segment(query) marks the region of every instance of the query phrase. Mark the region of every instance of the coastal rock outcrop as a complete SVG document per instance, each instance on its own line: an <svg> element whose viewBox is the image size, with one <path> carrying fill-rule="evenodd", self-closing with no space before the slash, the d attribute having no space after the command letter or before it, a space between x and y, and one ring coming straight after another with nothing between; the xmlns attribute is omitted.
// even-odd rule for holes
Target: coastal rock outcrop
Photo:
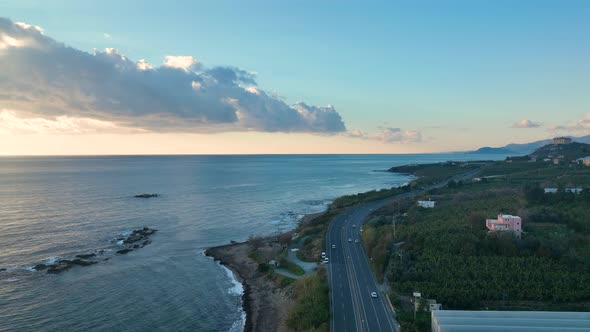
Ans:
<svg viewBox="0 0 590 332"><path fill-rule="evenodd" d="M148 198L159 197L159 194L153 193L144 193L142 194L134 195L135 198Z"/></svg>
<svg viewBox="0 0 590 332"><path fill-rule="evenodd" d="M39 264L32 268L38 271L47 269L47 273L52 274L57 274L70 269L75 265L82 266L87 266L92 265L98 263L95 261L84 260L82 259L78 258L73 260L69 260L65 259L59 260L52 264Z"/></svg>
<svg viewBox="0 0 590 332"><path fill-rule="evenodd" d="M91 258L96 256L95 252L90 254L82 254L76 255L76 257L82 259L86 259Z"/></svg>
<svg viewBox="0 0 590 332"><path fill-rule="evenodd" d="M90 266L98 263L98 261L89 259L105 254L111 250L109 249L101 249L91 253L80 254L76 255L74 259L57 259L48 263L40 263L31 268L36 271L41 271L46 270L48 274L58 274L68 270L75 266ZM116 254L126 254L136 249L142 248L151 243L150 236L154 234L158 230L147 227L143 227L132 231L129 235L117 238L118 244L123 247L116 251ZM101 260L106 261L110 258L108 257Z"/></svg>

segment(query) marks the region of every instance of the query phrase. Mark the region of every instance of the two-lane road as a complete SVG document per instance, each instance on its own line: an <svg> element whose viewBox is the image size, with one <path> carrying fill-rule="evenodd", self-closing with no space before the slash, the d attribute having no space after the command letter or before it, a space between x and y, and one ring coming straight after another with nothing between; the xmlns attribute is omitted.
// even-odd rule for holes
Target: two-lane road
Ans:
<svg viewBox="0 0 590 332"><path fill-rule="evenodd" d="M377 283L370 267L368 259L362 246L360 232L363 223L372 212L386 205L394 200L420 194L429 189L445 186L450 180L445 181L421 190L402 194L385 199L358 205L336 216L330 223L326 239L326 253L329 258L328 269L328 277L330 286L331 330L336 332L357 331L372 331L395 332L399 331L399 325L395 320L393 312L383 294L378 291ZM456 180L472 177L480 170L474 170L452 178ZM374 291L378 297L371 296Z"/></svg>

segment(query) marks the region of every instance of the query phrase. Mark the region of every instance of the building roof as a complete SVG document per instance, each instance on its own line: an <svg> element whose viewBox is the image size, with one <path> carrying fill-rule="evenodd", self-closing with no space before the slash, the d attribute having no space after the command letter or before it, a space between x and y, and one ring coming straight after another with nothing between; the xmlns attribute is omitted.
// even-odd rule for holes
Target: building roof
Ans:
<svg viewBox="0 0 590 332"><path fill-rule="evenodd" d="M499 331L506 332L517 331L521 332L530 331L553 331L565 332L570 331L574 332L590 330L590 312L555 312L533 311L468 311L441 310L432 312L432 317L433 331L442 332L471 331L476 332Z"/></svg>

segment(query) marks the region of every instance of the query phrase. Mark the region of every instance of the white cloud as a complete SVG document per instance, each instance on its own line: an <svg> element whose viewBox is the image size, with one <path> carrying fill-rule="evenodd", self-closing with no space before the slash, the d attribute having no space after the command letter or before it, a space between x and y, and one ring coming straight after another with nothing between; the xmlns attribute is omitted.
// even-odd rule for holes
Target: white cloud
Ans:
<svg viewBox="0 0 590 332"><path fill-rule="evenodd" d="M40 27L35 25L31 25L23 22L15 22L14 24L19 27L26 30L31 29L32 29L42 34L44 33L44 30Z"/></svg>
<svg viewBox="0 0 590 332"><path fill-rule="evenodd" d="M416 130L402 130L401 128L387 127L381 127L379 131L372 133L366 133L362 131L357 129L346 132L344 135L349 137L356 138L380 141L384 143L401 143L403 144L418 143L422 141L422 136L420 132Z"/></svg>
<svg viewBox="0 0 590 332"><path fill-rule="evenodd" d="M87 53L62 44L42 34L39 29L16 24L7 19L0 18L0 43L5 46L0 52L0 108L25 112L35 118L54 121L61 116L78 119L91 119L117 124L123 127L145 128L152 131L185 132L235 131L252 130L256 131L307 132L333 133L346 131L345 126L338 112L330 105L325 107L308 105L304 103L289 105L273 94L268 93L257 85L255 73L233 67L205 67L191 56L167 56L162 66L153 66L144 60L132 61L115 48Z"/></svg>
<svg viewBox="0 0 590 332"><path fill-rule="evenodd" d="M144 71L145 70L153 69L153 65L148 62L144 59L140 59L136 64L138 70Z"/></svg>
<svg viewBox="0 0 590 332"><path fill-rule="evenodd" d="M512 126L512 128L536 128L540 127L540 123L535 122L527 119L523 119L514 123Z"/></svg>
<svg viewBox="0 0 590 332"><path fill-rule="evenodd" d="M103 38L108 40L112 39L112 35L111 35L107 33L103 33Z"/></svg>
<svg viewBox="0 0 590 332"><path fill-rule="evenodd" d="M177 56L169 55L165 57L164 66L182 69L186 71L198 69L199 63L194 57L190 56Z"/></svg>

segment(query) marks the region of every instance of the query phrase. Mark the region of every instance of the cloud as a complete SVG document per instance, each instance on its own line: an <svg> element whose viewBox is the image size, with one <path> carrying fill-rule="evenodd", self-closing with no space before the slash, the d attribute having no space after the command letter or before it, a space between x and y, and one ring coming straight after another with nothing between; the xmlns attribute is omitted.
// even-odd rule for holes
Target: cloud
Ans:
<svg viewBox="0 0 590 332"><path fill-rule="evenodd" d="M387 127L381 127L380 130L374 133L366 133L357 129L349 131L344 135L349 137L356 138L380 141L386 143L401 143L403 144L418 143L422 141L422 136L420 132L416 130L402 130L401 128Z"/></svg>
<svg viewBox="0 0 590 332"><path fill-rule="evenodd" d="M191 56L175 56L169 55L165 57L164 66L175 68L182 69L188 72L190 70L195 70L199 68L199 63L196 59Z"/></svg>
<svg viewBox="0 0 590 332"><path fill-rule="evenodd" d="M84 118L72 117L65 115L56 117L55 119L48 119L32 116L25 117L19 116L18 112L4 109L0 111L0 134L68 134L99 133L129 133L146 132L141 130L132 128L125 128L111 122L98 120L90 118Z"/></svg>
<svg viewBox="0 0 590 332"><path fill-rule="evenodd" d="M112 39L112 35L111 35L107 33L103 33L103 38L108 40Z"/></svg>
<svg viewBox="0 0 590 332"><path fill-rule="evenodd" d="M535 122L527 119L523 119L514 123L512 126L512 128L536 128L540 127L540 123Z"/></svg>
<svg viewBox="0 0 590 332"><path fill-rule="evenodd" d="M191 56L166 56L162 65L152 65L145 60L133 61L113 47L89 53L64 45L43 34L42 29L29 25L14 23L8 19L0 18L0 107L21 112L31 117L54 121L63 115L69 119L91 119L115 124L124 128L133 127L158 132L193 132L248 131L333 133L344 132L346 128L339 114L333 106L315 106L300 102L290 106L273 93L268 93L257 84L255 73L231 66L207 68Z"/></svg>
<svg viewBox="0 0 590 332"><path fill-rule="evenodd" d="M565 132L575 131L576 132L590 132L590 113L588 113L583 115L581 119L579 119L572 123L565 125L559 125L551 127L550 128L551 130Z"/></svg>

